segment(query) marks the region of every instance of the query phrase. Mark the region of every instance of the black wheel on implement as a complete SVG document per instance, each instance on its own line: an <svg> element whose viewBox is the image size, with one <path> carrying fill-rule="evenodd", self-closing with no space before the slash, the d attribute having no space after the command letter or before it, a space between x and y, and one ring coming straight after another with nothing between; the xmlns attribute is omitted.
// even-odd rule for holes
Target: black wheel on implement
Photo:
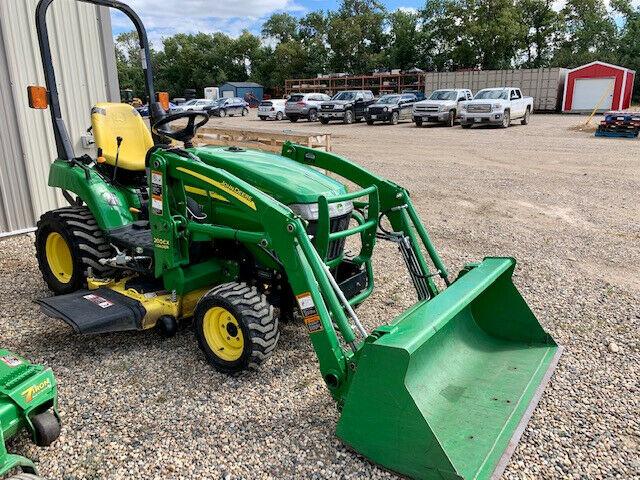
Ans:
<svg viewBox="0 0 640 480"><path fill-rule="evenodd" d="M44 447L51 445L59 436L61 431L61 424L57 417L49 411L48 411L32 416L30 419L34 429L35 442L37 446Z"/></svg>
<svg viewBox="0 0 640 480"><path fill-rule="evenodd" d="M112 257L111 248L88 207L71 206L47 212L42 215L37 225L36 236L36 256L42 276L50 290L56 294L67 294L82 288L86 285L87 268L92 267L95 277L108 277L113 275L113 270L100 264L99 259Z"/></svg>
<svg viewBox="0 0 640 480"><path fill-rule="evenodd" d="M194 314L195 329L198 342L209 362L219 371L231 374L250 368L255 368L269 358L275 349L279 338L278 319L274 314L274 309L268 302L265 295L244 283L231 282L214 288L199 301Z"/></svg>

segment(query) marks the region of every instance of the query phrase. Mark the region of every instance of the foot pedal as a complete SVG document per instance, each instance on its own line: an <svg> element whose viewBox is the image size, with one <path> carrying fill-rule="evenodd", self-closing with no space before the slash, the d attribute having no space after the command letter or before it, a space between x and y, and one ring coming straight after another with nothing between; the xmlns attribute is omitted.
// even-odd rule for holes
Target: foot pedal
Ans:
<svg viewBox="0 0 640 480"><path fill-rule="evenodd" d="M77 333L86 334L102 333L131 330L138 330L142 328L142 320L146 314L146 310L140 302L107 288L100 288L96 290L81 290L65 295L36 300L46 315L63 320L73 328Z"/></svg>

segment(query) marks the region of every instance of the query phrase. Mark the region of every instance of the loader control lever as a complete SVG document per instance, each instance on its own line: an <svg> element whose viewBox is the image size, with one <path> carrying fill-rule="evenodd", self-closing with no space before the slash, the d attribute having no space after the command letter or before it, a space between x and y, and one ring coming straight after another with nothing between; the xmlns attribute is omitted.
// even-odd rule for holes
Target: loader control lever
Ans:
<svg viewBox="0 0 640 480"><path fill-rule="evenodd" d="M189 148L193 147L192 140L198 129L207 123L210 117L207 113L195 111L187 111L168 115L160 119L151 127L154 134L184 143L185 148ZM186 126L180 125L174 129L169 127L169 124L185 118L188 119ZM202 120L196 123L197 117L202 117Z"/></svg>

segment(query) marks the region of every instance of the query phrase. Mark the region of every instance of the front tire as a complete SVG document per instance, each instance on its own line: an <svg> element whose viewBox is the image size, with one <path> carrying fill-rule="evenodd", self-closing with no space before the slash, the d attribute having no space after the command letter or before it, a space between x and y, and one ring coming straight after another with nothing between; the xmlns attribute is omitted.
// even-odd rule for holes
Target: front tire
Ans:
<svg viewBox="0 0 640 480"><path fill-rule="evenodd" d="M529 107L527 107L525 114L521 121L521 124L524 125L528 125L530 121L531 112Z"/></svg>
<svg viewBox="0 0 640 480"><path fill-rule="evenodd" d="M446 124L449 127L453 127L455 123L455 117L456 115L455 110L450 110L449 113Z"/></svg>
<svg viewBox="0 0 640 480"><path fill-rule="evenodd" d="M313 122L317 121L318 117L317 110L313 109L309 110L308 119L309 122Z"/></svg>
<svg viewBox="0 0 640 480"><path fill-rule="evenodd" d="M471 129L472 125L473 124L467 124L463 123L462 125L461 123L461 127L464 129Z"/></svg>
<svg viewBox="0 0 640 480"><path fill-rule="evenodd" d="M244 116L245 116L249 114L249 110L247 108L243 108L241 115Z"/></svg>
<svg viewBox="0 0 640 480"><path fill-rule="evenodd" d="M289 117L290 122L295 123L298 121L298 117Z"/></svg>
<svg viewBox="0 0 640 480"><path fill-rule="evenodd" d="M505 110L505 111L503 114L503 118L501 126L501 128L507 128L509 127L511 123L510 112L509 110Z"/></svg>
<svg viewBox="0 0 640 480"><path fill-rule="evenodd" d="M367 125L374 125L374 120L369 119L366 121Z"/></svg>
<svg viewBox="0 0 640 480"><path fill-rule="evenodd" d="M226 117L227 113L226 110L222 109L221 109L218 114L220 118Z"/></svg>
<svg viewBox="0 0 640 480"><path fill-rule="evenodd" d="M343 123L348 124L352 124L354 119L353 114L354 113L350 110L347 110L344 115Z"/></svg>
<svg viewBox="0 0 640 480"><path fill-rule="evenodd" d="M392 112L389 122L392 125L397 125L399 121L399 113L397 112Z"/></svg>
<svg viewBox="0 0 640 480"><path fill-rule="evenodd" d="M113 276L113 270L100 264L100 260L112 257L111 248L89 209L85 207L71 206L47 212L42 215L37 225L36 236L36 256L43 278L50 290L56 294L68 294L86 286L87 268L91 267L95 276L102 278Z"/></svg>
<svg viewBox="0 0 640 480"><path fill-rule="evenodd" d="M258 292L255 287L250 287L245 283L232 282L215 287L201 299L196 308L194 318L198 342L209 362L220 372L231 374L251 368L255 368L269 358L275 349L279 338L278 318L274 316L274 309L268 302L265 295Z"/></svg>
<svg viewBox="0 0 640 480"><path fill-rule="evenodd" d="M328 118L320 117L320 123L324 125L327 125L329 123L329 119Z"/></svg>
<svg viewBox="0 0 640 480"><path fill-rule="evenodd" d="M416 118L415 117L414 122L417 128L418 127L422 127L423 123L423 122L422 118Z"/></svg>

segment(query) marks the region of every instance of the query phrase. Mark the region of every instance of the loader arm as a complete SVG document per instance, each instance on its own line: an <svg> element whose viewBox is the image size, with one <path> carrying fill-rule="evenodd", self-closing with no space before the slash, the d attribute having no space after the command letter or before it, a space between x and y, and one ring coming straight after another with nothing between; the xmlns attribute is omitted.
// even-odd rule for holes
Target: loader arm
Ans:
<svg viewBox="0 0 640 480"><path fill-rule="evenodd" d="M286 206L227 171L207 165L191 152L161 149L150 156L152 205L150 216L156 255L156 275L164 276L166 288L173 288L174 272L189 268L188 245L191 240L231 239L266 250L282 266L296 298L316 354L323 379L341 411L336 433L344 442L373 461L410 477L432 479L494 478L502 472L559 357L560 349L538 322L511 280L516 261L510 258L491 258L465 267L455 281L451 281L405 190L337 156L286 143L282 154L297 161L331 171L355 183L361 189L329 198L320 196L318 226L312 244L303 221ZM351 306L366 299L374 285L348 301L334 280L325 254L328 241L359 234L362 248L354 260L367 266L371 280L371 255L376 238L397 243L417 290L418 302L395 319L366 333ZM239 229L215 224L215 215L205 224L187 219L186 192L196 189L220 198L242 211L250 228ZM328 204L354 200L353 224L343 231L329 233ZM439 292L432 278L437 274L448 286ZM431 274L426 257L421 252L422 245L436 270ZM392 227L382 228L381 219L386 216Z"/></svg>

